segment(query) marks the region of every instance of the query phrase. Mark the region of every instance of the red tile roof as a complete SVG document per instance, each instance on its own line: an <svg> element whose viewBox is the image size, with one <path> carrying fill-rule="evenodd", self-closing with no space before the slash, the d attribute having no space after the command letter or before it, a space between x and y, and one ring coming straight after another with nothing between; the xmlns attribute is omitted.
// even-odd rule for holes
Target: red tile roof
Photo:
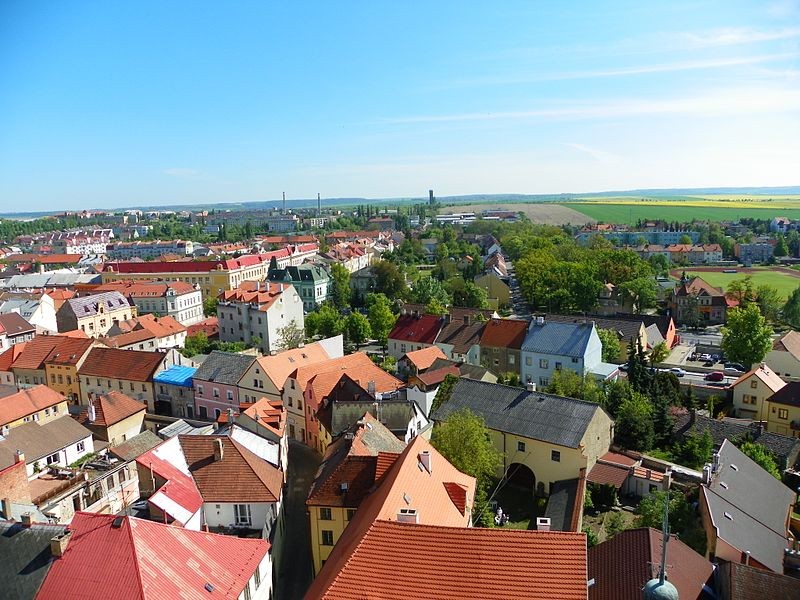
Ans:
<svg viewBox="0 0 800 600"><path fill-rule="evenodd" d="M59 336L61 340L53 349L44 361L45 364L60 365L67 365L76 366L96 342L90 338L79 338L63 337Z"/></svg>
<svg viewBox="0 0 800 600"><path fill-rule="evenodd" d="M165 357L163 353L107 348L93 348L79 370L79 375L137 381L151 381L153 376L160 368Z"/></svg>
<svg viewBox="0 0 800 600"><path fill-rule="evenodd" d="M116 326L123 332L131 332L143 329L160 338L181 333L186 331L186 327L179 322L173 317L169 315L158 317L151 314L146 314L124 321L120 321Z"/></svg>
<svg viewBox="0 0 800 600"><path fill-rule="evenodd" d="M624 454L623 454L610 451L605 454L599 458L599 460L607 463L611 463L624 466L634 466L638 461L635 459Z"/></svg>
<svg viewBox="0 0 800 600"><path fill-rule="evenodd" d="M658 575L663 537L660 531L647 528L639 528L621 532L609 540L589 549L588 554L588 577L595 580L595 584L589 588L589 600L641 600L644 583ZM713 565L681 541L672 536L667 547L667 578L677 588L681 600L698 600L703 597L703 587L712 576Z"/></svg>
<svg viewBox="0 0 800 600"><path fill-rule="evenodd" d="M603 485L612 485L618 489L622 487L630 474L630 469L628 468L597 462L588 474L587 479L589 482Z"/></svg>
<svg viewBox="0 0 800 600"><path fill-rule="evenodd" d="M202 332L209 338L219 335L219 326L218 319L215 315L214 317L209 317L199 322L187 327L187 335L192 336Z"/></svg>
<svg viewBox="0 0 800 600"><path fill-rule="evenodd" d="M66 338L56 335L49 335L45 336L38 336L28 342L24 350L12 364L12 368L17 369L23 369L40 370L44 368L44 361L58 344Z"/></svg>
<svg viewBox="0 0 800 600"><path fill-rule="evenodd" d="M12 346L0 354L0 371L7 372L11 372L11 366L15 360L19 357L27 345L27 341L22 343L19 343Z"/></svg>
<svg viewBox="0 0 800 600"><path fill-rule="evenodd" d="M139 401L132 398L121 392L115 391L111 391L106 394L91 398L90 402L95 408L95 420L90 422L88 405L81 413L76 420L86 426L90 425L107 427L119 422L126 418L146 410L146 405Z"/></svg>
<svg viewBox="0 0 800 600"><path fill-rule="evenodd" d="M416 376L425 386L434 386L443 382L447 375L452 375L456 377L460 377L460 368L456 365L452 364L441 368L440 368L422 373Z"/></svg>
<svg viewBox="0 0 800 600"><path fill-rule="evenodd" d="M398 316L394 327L388 336L388 339L404 342L426 344L433 345L442 326L442 321L440 317L432 315L426 315L416 316L409 314Z"/></svg>
<svg viewBox="0 0 800 600"><path fill-rule="evenodd" d="M110 598L124 599L161 600L171 598L238 598L269 550L269 542L259 539L248 539L189 530L131 517L77 512L70 524L71 537L63 557L55 559L36 597L40 600L106 600Z"/></svg>
<svg viewBox="0 0 800 600"><path fill-rule="evenodd" d="M487 322L480 339L480 345L490 347L520 349L527 333L528 325L527 321L508 319L498 319L492 318Z"/></svg>
<svg viewBox="0 0 800 600"><path fill-rule="evenodd" d="M243 410L243 414L258 422L262 426L270 430L279 437L283 437L285 431L287 419L287 411L281 400L272 400L264 397L256 402L249 405Z"/></svg>
<svg viewBox="0 0 800 600"><path fill-rule="evenodd" d="M276 502L280 499L283 482L283 476L280 470L256 455L242 445L227 436L188 436L180 435L179 442L193 478L205 502ZM223 451L221 460L214 460L214 447L218 440L222 442Z"/></svg>
<svg viewBox="0 0 800 600"><path fill-rule="evenodd" d="M4 425L15 421L37 412L56 405L65 401L65 397L61 394L44 385L38 385L30 388L23 389L13 394L0 398L0 425Z"/></svg>
<svg viewBox="0 0 800 600"><path fill-rule="evenodd" d="M363 352L357 352L352 354L318 363L297 368L290 376L297 381L300 390L306 390L310 384L313 398L318 402L330 394L344 374L367 390L369 382L374 382L376 392L391 392L404 386L403 382L394 377L379 367Z"/></svg>
<svg viewBox="0 0 800 600"><path fill-rule="evenodd" d="M419 372L429 368L437 358L445 359L447 358L443 351L436 345L421 349L405 353L405 357L409 363L413 365Z"/></svg>
<svg viewBox="0 0 800 600"><path fill-rule="evenodd" d="M361 598L376 598L456 600L479 597L485 600L506 600L510 598L524 598L528 600L582 600L587 598L587 568L585 535L581 533L528 531L501 529L446 527L393 522L378 520L348 550L348 561L335 572L326 564L306 595L307 599L331 600Z"/></svg>

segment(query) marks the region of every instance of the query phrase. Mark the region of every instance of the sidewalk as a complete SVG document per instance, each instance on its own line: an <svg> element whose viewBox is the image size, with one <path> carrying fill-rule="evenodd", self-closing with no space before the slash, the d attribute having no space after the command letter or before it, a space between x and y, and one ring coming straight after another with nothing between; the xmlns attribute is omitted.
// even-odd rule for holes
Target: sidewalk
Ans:
<svg viewBox="0 0 800 600"><path fill-rule="evenodd" d="M675 365L685 365L687 358L692 352L694 349L694 345L689 345L679 344L673 348L670 354L664 362L664 364Z"/></svg>

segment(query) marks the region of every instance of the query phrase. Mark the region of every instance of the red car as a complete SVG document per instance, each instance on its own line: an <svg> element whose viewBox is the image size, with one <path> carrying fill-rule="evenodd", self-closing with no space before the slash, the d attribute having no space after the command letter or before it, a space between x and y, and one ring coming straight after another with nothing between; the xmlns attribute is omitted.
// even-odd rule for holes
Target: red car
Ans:
<svg viewBox="0 0 800 600"><path fill-rule="evenodd" d="M706 381L719 382L724 381L724 373L720 371L715 371L707 374L704 378Z"/></svg>

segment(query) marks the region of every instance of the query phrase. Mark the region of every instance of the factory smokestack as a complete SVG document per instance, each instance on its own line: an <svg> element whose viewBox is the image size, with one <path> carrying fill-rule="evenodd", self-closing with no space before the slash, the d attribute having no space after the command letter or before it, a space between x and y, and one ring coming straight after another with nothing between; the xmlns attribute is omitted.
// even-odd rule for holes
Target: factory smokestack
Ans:
<svg viewBox="0 0 800 600"><path fill-rule="evenodd" d="M282 209L284 213L286 209L286 196L284 191L282 195L283 197L283 202Z"/></svg>
<svg viewBox="0 0 800 600"><path fill-rule="evenodd" d="M429 204L432 205L433 205L435 200L433 189L429 190Z"/></svg>
<svg viewBox="0 0 800 600"><path fill-rule="evenodd" d="M318 209L317 216L321 216L321 200L320 193L318 193L318 199L317 197L318 203Z"/></svg>

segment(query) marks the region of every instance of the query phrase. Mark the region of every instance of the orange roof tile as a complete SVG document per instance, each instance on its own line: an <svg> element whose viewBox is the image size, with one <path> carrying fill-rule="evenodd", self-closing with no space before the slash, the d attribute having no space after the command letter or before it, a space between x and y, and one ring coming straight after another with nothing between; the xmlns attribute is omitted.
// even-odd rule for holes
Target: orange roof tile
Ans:
<svg viewBox="0 0 800 600"><path fill-rule="evenodd" d="M503 348L520 349L527 333L528 325L527 321L508 319L498 319L492 318L487 322L480 339L480 346Z"/></svg>
<svg viewBox="0 0 800 600"><path fill-rule="evenodd" d="M79 375L84 376L102 377L134 381L150 381L161 366L166 355L158 352L153 352L96 347L92 349L79 370Z"/></svg>
<svg viewBox="0 0 800 600"><path fill-rule="evenodd" d="M152 333L155 337L162 338L181 333L186 331L186 327L180 323L173 317L169 315L158 317L151 314L146 314L124 321L120 321L117 325L122 332L130 332L144 329Z"/></svg>
<svg viewBox="0 0 800 600"><path fill-rule="evenodd" d="M138 413L146 410L146 404L132 398L121 392L115 391L111 391L105 394L91 398L90 402L95 408L95 420L90 422L88 406L81 412L77 419L81 424L87 426L91 425L108 427L126 418Z"/></svg>
<svg viewBox="0 0 800 600"><path fill-rule="evenodd" d="M44 385L38 385L34 387L24 389L14 394L0 398L0 425L5 425L65 401L65 397L61 394Z"/></svg>
<svg viewBox="0 0 800 600"><path fill-rule="evenodd" d="M46 336L38 336L28 342L24 350L11 365L13 369L26 369L39 370L44 368L44 361L58 344L66 338L55 335L48 335Z"/></svg>
<svg viewBox="0 0 800 600"><path fill-rule="evenodd" d="M603 485L612 485L618 489L622 487L630 474L630 468L597 462L588 474L587 479L589 482Z"/></svg>
<svg viewBox="0 0 800 600"><path fill-rule="evenodd" d="M267 376L278 390L282 390L285 383L290 374L300 366L316 364L330 359L329 355L319 343L312 343L300 348L282 351L272 355L259 357L257 361Z"/></svg>
<svg viewBox="0 0 800 600"><path fill-rule="evenodd" d="M750 378L751 376L755 376L768 386L773 392L777 392L785 386L786 382L784 381L765 364L761 363L749 371L738 378L731 386L735 388L736 386Z"/></svg>
<svg viewBox="0 0 800 600"><path fill-rule="evenodd" d="M206 502L276 502L281 496L283 477L281 471L228 436L188 436L180 435L179 442L198 490ZM214 460L214 446L217 440L222 441L223 451L221 460Z"/></svg>
<svg viewBox="0 0 800 600"><path fill-rule="evenodd" d="M485 600L506 600L510 598L524 598L528 600L585 600L587 596L587 559L585 535L581 533L529 531L489 528L448 527L391 522L379 520L370 524L361 537L347 547L347 561L334 571L330 557L306 595L307 599L333 600L359 598L376 598L456 600L479 597ZM337 543L334 554L340 550Z"/></svg>
<svg viewBox="0 0 800 600"><path fill-rule="evenodd" d="M287 411L283 404L280 400L271 400L264 397L256 402L251 404L243 410L243 414L255 420L261 425L269 429L278 436L282 437L285 431L287 419Z"/></svg>
<svg viewBox="0 0 800 600"><path fill-rule="evenodd" d="M433 346L405 353L405 358L420 371L424 370L430 367L436 359L440 358L445 359L447 358L443 351L437 346Z"/></svg>
<svg viewBox="0 0 800 600"><path fill-rule="evenodd" d="M53 349L49 354L44 361L45 364L62 365L71 365L76 366L96 342L89 338L71 338L67 337L62 339Z"/></svg>
<svg viewBox="0 0 800 600"><path fill-rule="evenodd" d="M0 371L9 372L14 361L19 357L26 346L27 342L19 343L12 346L0 354Z"/></svg>
<svg viewBox="0 0 800 600"><path fill-rule="evenodd" d="M346 374L363 388L367 389L369 383L374 382L376 392L387 392L396 390L404 386L403 382L392 376L373 363L371 359L362 351L349 355L296 369L290 376L295 379L301 390L306 390L311 383L312 397L318 401L328 396L334 388L343 374Z"/></svg>

